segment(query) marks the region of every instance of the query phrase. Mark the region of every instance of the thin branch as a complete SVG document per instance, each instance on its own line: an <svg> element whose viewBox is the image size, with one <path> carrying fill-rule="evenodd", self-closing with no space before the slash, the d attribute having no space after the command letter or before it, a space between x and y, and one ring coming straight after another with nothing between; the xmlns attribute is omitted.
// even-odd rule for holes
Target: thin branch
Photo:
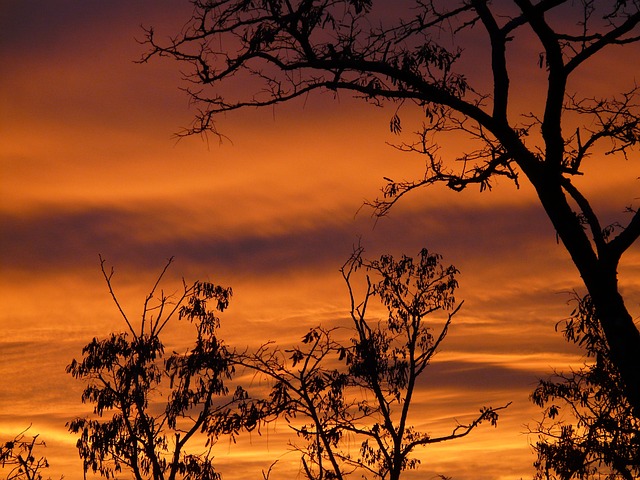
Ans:
<svg viewBox="0 0 640 480"><path fill-rule="evenodd" d="M136 331L133 327L122 308L117 298L113 289L111 279L115 272L113 267L108 275L105 269L105 260L99 255L101 270L107 284L109 292L121 315L128 327L134 338L137 339L138 335Z"/></svg>
<svg viewBox="0 0 640 480"><path fill-rule="evenodd" d="M169 258L160 274L158 276L155 283L149 293L146 297L143 306L140 335L143 336L144 334L146 319L147 314L149 310L148 303L153 299L156 290L161 281L169 267L175 258L173 256ZM160 302L164 303L165 299L163 298Z"/></svg>

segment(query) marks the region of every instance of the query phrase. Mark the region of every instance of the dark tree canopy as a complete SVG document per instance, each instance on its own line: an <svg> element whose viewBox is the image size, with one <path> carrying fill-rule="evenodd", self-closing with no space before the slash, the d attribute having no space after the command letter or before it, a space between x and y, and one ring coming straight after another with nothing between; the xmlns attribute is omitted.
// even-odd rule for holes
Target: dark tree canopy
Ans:
<svg viewBox="0 0 640 480"><path fill-rule="evenodd" d="M102 260L102 270L110 292L127 327L126 331L112 334L106 339L95 338L83 348L83 358L71 362L67 368L68 373L85 383L81 401L93 405L93 415L77 418L68 423L68 430L79 435L77 446L85 474L91 471L107 478L118 478L124 469L136 479L173 480L180 479L219 480L220 476L214 467L212 448L219 436L238 433L251 419L236 413L247 404L247 394L242 388L230 389L229 383L234 374L233 355L216 335L219 324L217 313L227 308L232 290L203 281L183 286L183 291L173 298L157 291L171 259L145 300L140 322L131 321L120 306L112 286L113 271L107 273ZM193 344L184 352L166 353L163 340L165 327L177 317L193 324Z"/></svg>
<svg viewBox="0 0 640 480"><path fill-rule="evenodd" d="M403 256L397 260L388 255L366 262L359 247L341 270L350 295L350 325L311 328L304 336L301 344L288 347L269 342L257 348L239 351L228 348L217 335L220 320L217 314L228 307L232 290L206 282L183 283L183 290L172 296L165 295L159 286L171 259L145 299L141 321L133 322L121 307L112 285L113 270L106 271L102 260L102 271L111 295L127 329L103 339L95 338L84 347L82 359L71 361L66 371L86 384L81 399L93 406L93 414L68 422L69 431L79 435L77 446L85 473L91 471L111 480L127 474L138 480L221 480L214 463L213 447L222 435L235 436L284 419L299 439L289 443L301 455L301 476L310 480L340 480L352 475L381 480L399 480L404 471L417 468L421 459L415 453L421 447L465 437L483 422L496 426L499 412L508 406L484 407L466 423L457 422L443 434L433 434L414 427L417 385L443 341L453 318L461 306L455 299L457 268L440 264L440 256L423 249L417 258ZM13 471L28 472L10 477L16 480L42 480L34 474L47 465L31 455L37 436L30 442L22 442L22 437L0 449L0 465L17 465ZM193 343L182 352L165 353L166 326L176 317L191 322ZM248 374L252 388L262 394L251 397L235 372L238 367ZM362 271L363 298L357 300L353 282L357 271ZM384 306L382 317L371 314L368 307L374 298ZM14 452L28 452L28 461ZM270 478L275 461L263 477Z"/></svg>
<svg viewBox="0 0 640 480"><path fill-rule="evenodd" d="M268 400L261 404L259 418L269 421L283 417L299 438L291 444L301 455L301 474L308 480L363 478L375 480L399 480L405 471L416 469L420 464L419 450L430 445L456 440L468 435L482 423L497 424L499 411L507 407L482 407L477 415L465 423L456 423L446 432L435 433L414 427L415 420L424 421L415 398L419 381L429 375L427 369L439 349L460 306L455 299L457 268L440 264L440 256L423 249L416 258L405 256L397 259L385 254L377 260L366 261L359 248L343 267L342 272L350 294L351 325L333 328L315 327L305 334L300 345L287 349L269 343L241 360L244 365L256 372L271 385ZM373 302L383 305L387 316L381 318L370 311ZM365 291L360 298L354 293L359 285Z"/></svg>
<svg viewBox="0 0 640 480"><path fill-rule="evenodd" d="M142 60L164 55L182 63L191 97L199 109L195 122L186 134L216 131L216 114L251 106L265 106L286 102L315 90L346 91L375 104L390 102L396 105L389 127L396 133L402 129L401 115L412 105L422 110L425 119L416 141L400 147L424 155L426 167L423 177L414 181L389 182L383 189L383 197L372 203L383 216L396 201L415 188L440 182L459 192L472 184L490 189L497 177L529 182L575 264L589 294L635 415L640 417L640 334L618 288L617 268L621 258L640 236L640 214L631 203L620 205L620 220L610 225L601 222L596 208L574 180L585 172L586 163L636 155L640 131L638 87L631 77L626 90L607 92L600 97L572 89L587 68L616 48L628 49L632 59L640 39L640 3L636 0L519 0L491 2L485 0L382 2L370 0L194 0L194 16L176 36L164 42L149 28L146 40L149 50ZM522 73L512 66L510 52L521 38L535 45L529 64L544 72L545 78L537 90L537 104L520 112L512 98L529 93L514 91L514 82ZM439 134L454 132L471 141L468 148L455 158L440 155L437 142ZM225 87L250 77L260 83L252 93L234 99L222 94ZM465 70L465 55L484 44L486 63ZM474 81L475 69L484 72L483 82Z"/></svg>
<svg viewBox="0 0 640 480"><path fill-rule="evenodd" d="M537 471L536 480L562 480L602 478L631 480L640 477L640 421L632 414L631 406L624 395L620 375L610 361L609 348L597 318L590 297L575 298L576 307L564 325L563 334L568 341L579 345L585 349L588 363L581 368L567 373L556 372L551 378L541 381L531 397L536 404L544 408L544 419L533 431L538 434L538 440L534 446L537 456L535 464Z"/></svg>
<svg viewBox="0 0 640 480"><path fill-rule="evenodd" d="M41 448L46 447L45 443L38 438L38 434L30 436L26 434L30 427L10 440L0 444L0 470L5 480L43 480L43 471L49 467L47 459L38 452Z"/></svg>

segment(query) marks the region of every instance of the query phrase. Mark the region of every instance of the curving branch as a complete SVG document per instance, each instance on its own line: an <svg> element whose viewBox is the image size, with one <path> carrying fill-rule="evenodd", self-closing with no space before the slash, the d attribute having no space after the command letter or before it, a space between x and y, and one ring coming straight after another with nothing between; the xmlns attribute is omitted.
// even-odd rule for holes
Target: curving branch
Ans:
<svg viewBox="0 0 640 480"><path fill-rule="evenodd" d="M611 226L602 226L592 199L568 179L585 171L585 164L603 157L599 147L609 141L608 155L625 158L638 151L640 135L640 108L635 100L637 86L622 96L613 94L597 100L582 90L581 82L572 82L582 66L604 54L610 47L626 48L636 57L640 34L640 6L637 1L516 0L507 4L477 0L415 0L413 8L398 12L398 19L381 18L371 0L267 0L253 3L243 0L194 1L194 17L177 36L163 43L153 29L147 29L145 43L150 48L140 61L166 56L187 66L188 94L200 110L193 125L184 134L212 132L218 134L216 123L218 114L248 107L262 107L286 102L317 90L331 92L344 91L373 104L395 103L391 126L393 132L401 131L400 108L416 107L427 118L415 144L403 144L399 148L425 155L425 175L415 180L389 181L383 190L383 198L370 202L377 215L385 215L396 202L414 189L442 182L456 192L474 184L485 190L500 176L518 183L522 177L531 184L597 306L614 362L620 370L633 409L640 418L640 334L619 290L616 267L621 256L640 236L640 219L636 215L610 240ZM546 80L541 86L540 118L530 111L516 112L515 95L528 99L529 91L515 91L509 80L520 73L507 61L519 43L510 41L531 31L541 54L532 56L530 63L546 70ZM462 67L464 55L477 50L476 39L487 38L489 65L478 65L489 85L479 82ZM471 141L454 154L439 158L436 134L454 132ZM240 79L256 89L242 89L234 99L217 88ZM573 93L567 89L575 84L581 90Z"/></svg>

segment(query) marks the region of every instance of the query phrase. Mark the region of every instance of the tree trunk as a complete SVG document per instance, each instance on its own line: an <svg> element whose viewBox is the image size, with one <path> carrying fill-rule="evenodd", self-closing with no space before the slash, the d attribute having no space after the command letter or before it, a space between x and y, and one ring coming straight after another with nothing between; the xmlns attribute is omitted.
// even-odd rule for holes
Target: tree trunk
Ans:
<svg viewBox="0 0 640 480"><path fill-rule="evenodd" d="M606 251L596 252L589 239L587 231L569 204L560 184L549 179L549 171L538 177L530 178L537 191L542 204L553 224L559 237L568 251L582 278L585 286L590 295L610 349L611 360L620 374L623 383L622 388L637 418L640 418L640 333L626 307L618 289L617 273L618 257L608 256Z"/></svg>
<svg viewBox="0 0 640 480"><path fill-rule="evenodd" d="M613 276L609 275L596 276L590 281L585 283L596 310L596 314L601 324L610 349L610 358L618 370L622 379L624 391L636 417L640 419L640 333L626 307L617 287L617 281L614 271Z"/></svg>

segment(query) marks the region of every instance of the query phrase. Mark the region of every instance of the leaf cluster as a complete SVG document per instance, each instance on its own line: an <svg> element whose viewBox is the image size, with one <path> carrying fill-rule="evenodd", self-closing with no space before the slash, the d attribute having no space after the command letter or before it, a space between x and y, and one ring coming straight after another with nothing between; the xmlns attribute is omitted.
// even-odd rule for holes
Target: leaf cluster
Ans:
<svg viewBox="0 0 640 480"><path fill-rule="evenodd" d="M5 471L4 480L43 480L43 470L49 467L47 459L35 451L43 447L47 447L45 443L38 439L39 435L34 435L27 438L26 433L29 428L15 436L14 438L0 445L0 470Z"/></svg>
<svg viewBox="0 0 640 480"><path fill-rule="evenodd" d="M301 454L302 472L307 479L341 479L356 473L364 478L397 480L405 470L417 468L420 462L414 451L420 447L465 436L481 423L487 421L495 426L500 408L483 408L479 416L469 423L456 425L450 434L435 436L411 427L413 399L419 379L444 339L453 316L460 307L454 297L457 269L452 266L445 267L440 264L440 256L423 249L416 259L403 255L398 261L388 254L369 262L362 257L362 249L358 248L341 270L349 291L351 324L349 328L313 328L302 337L301 344L290 349L283 350L268 343L242 362L271 383L268 405L274 418L285 418L302 442L291 446ZM374 298L387 310L387 317L377 321L371 320L366 308ZM356 302L353 282L360 269L364 271L366 290L362 301ZM427 316L441 312L444 317L438 333L427 322Z"/></svg>
<svg viewBox="0 0 640 480"><path fill-rule="evenodd" d="M546 380L541 380L531 397L534 403L544 409L543 419L535 430L539 436L534 448L537 454L536 466L538 479L556 479L560 480L601 478L630 480L640 475L640 425L623 391L620 375L612 363L608 344L603 333L590 297L574 297L576 307L564 325L563 334L567 340L585 349L588 362L580 369L566 373L558 373Z"/></svg>
<svg viewBox="0 0 640 480"><path fill-rule="evenodd" d="M247 402L247 392L240 388L230 393L228 383L234 376L233 354L217 336L219 321L217 314L227 308L232 294L232 290L207 282L196 282L191 285L183 284L183 292L174 298L161 293L155 297L157 287L171 261L167 265L145 301L142 319L137 328L121 308L113 291L111 273L106 272L102 260L102 269L108 287L130 331L115 333L104 339L95 338L83 348L81 360L73 359L66 371L85 384L81 401L93 405L93 416L77 418L68 423L69 430L79 435L77 446L86 473L90 470L108 478L114 478L126 468L138 479L153 478L157 480L190 479L219 480L219 475L213 467L211 448L220 435L236 435L244 426L244 419L235 415L235 409ZM165 327L173 317L190 323L194 332L192 346L183 352L166 353L162 337ZM194 446L187 450L187 442L200 444L201 453L194 453Z"/></svg>

